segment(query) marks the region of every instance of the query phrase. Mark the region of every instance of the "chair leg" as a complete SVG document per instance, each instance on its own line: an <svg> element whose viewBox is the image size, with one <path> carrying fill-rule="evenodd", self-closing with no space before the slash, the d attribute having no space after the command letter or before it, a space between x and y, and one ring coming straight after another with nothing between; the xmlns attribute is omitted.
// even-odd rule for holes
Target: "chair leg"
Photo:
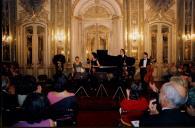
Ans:
<svg viewBox="0 0 195 128"><path fill-rule="evenodd" d="M75 95L79 92L83 90L86 96L89 97L89 96L83 86L82 86L76 91Z"/></svg>

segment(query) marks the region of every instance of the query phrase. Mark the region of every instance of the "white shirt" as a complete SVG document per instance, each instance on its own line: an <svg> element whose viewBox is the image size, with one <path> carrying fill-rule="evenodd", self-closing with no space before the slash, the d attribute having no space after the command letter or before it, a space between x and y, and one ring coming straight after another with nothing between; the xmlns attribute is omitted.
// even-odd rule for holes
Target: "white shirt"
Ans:
<svg viewBox="0 0 195 128"><path fill-rule="evenodd" d="M143 63L143 67L147 68L146 67L147 63L147 59L144 59Z"/></svg>
<svg viewBox="0 0 195 128"><path fill-rule="evenodd" d="M162 110L172 109L173 108L163 107Z"/></svg>

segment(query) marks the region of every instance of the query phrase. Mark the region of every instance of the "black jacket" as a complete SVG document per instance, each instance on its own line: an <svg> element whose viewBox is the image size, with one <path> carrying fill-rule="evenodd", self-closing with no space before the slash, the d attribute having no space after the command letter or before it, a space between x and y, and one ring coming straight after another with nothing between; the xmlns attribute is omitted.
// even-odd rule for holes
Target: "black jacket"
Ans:
<svg viewBox="0 0 195 128"><path fill-rule="evenodd" d="M143 63L144 59L141 59L139 63L139 67L143 66ZM147 59L147 63L146 66L149 65L150 65L150 59Z"/></svg>
<svg viewBox="0 0 195 128"><path fill-rule="evenodd" d="M182 112L178 109L165 109L167 110L163 110L159 113L161 114L155 115L151 115L147 114L142 117L140 121L140 126L151 126L149 127L154 126L170 126L168 127L173 126L189 126L189 118L185 112Z"/></svg>

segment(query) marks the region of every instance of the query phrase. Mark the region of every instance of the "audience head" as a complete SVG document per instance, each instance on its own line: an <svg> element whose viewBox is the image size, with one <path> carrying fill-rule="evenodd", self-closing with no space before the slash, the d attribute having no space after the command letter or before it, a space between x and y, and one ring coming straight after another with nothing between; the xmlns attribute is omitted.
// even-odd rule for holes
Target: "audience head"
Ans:
<svg viewBox="0 0 195 128"><path fill-rule="evenodd" d="M29 123L40 122L44 117L46 111L50 104L49 103L48 99L43 94L39 93L32 93L28 95L23 104L23 106L22 106L27 117L26 119Z"/></svg>
<svg viewBox="0 0 195 128"><path fill-rule="evenodd" d="M19 74L19 67L18 63L14 62L16 63L11 64L10 67L10 71L12 76L15 76Z"/></svg>
<svg viewBox="0 0 195 128"><path fill-rule="evenodd" d="M130 83L132 84L126 89L129 89L130 93L128 98L131 99L136 100L140 98L142 91L142 86L141 85L137 85L137 84L133 82L134 83Z"/></svg>
<svg viewBox="0 0 195 128"><path fill-rule="evenodd" d="M194 87L190 89L188 93L188 99L186 104L187 106L187 111L189 115L194 116L195 116L195 87Z"/></svg>
<svg viewBox="0 0 195 128"><path fill-rule="evenodd" d="M7 89L9 82L9 78L7 76L3 75L1 75L1 79L2 83L1 88L2 90Z"/></svg>
<svg viewBox="0 0 195 128"><path fill-rule="evenodd" d="M186 92L188 88L188 83L186 79L185 79L180 76L174 76L170 78L170 81L173 82L177 83L177 84L182 86L186 88Z"/></svg>
<svg viewBox="0 0 195 128"><path fill-rule="evenodd" d="M17 76L15 77L16 89L16 93L22 95L26 95L33 92L37 90L36 78L34 76L28 75L24 75L26 76Z"/></svg>
<svg viewBox="0 0 195 128"><path fill-rule="evenodd" d="M68 89L67 87L68 87L67 81L66 77L62 75L62 76L57 77L54 82L53 90L57 92L61 92Z"/></svg>
<svg viewBox="0 0 195 128"><path fill-rule="evenodd" d="M185 104L185 103L187 99L187 95L186 91L187 92L185 87L177 84L178 83L173 82L169 82L164 84L163 84L162 88L161 88L159 97L159 101L162 107L163 109L163 107L170 108L178 108Z"/></svg>

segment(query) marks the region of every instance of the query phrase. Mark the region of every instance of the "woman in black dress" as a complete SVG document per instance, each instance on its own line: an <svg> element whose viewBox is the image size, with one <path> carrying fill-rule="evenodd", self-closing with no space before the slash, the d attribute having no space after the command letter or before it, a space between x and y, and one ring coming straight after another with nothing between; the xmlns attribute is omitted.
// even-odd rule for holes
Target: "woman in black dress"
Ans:
<svg viewBox="0 0 195 128"><path fill-rule="evenodd" d="M91 73L93 74L98 71L98 69L100 66L100 64L97 58L97 54L93 52L92 54L91 65Z"/></svg>

